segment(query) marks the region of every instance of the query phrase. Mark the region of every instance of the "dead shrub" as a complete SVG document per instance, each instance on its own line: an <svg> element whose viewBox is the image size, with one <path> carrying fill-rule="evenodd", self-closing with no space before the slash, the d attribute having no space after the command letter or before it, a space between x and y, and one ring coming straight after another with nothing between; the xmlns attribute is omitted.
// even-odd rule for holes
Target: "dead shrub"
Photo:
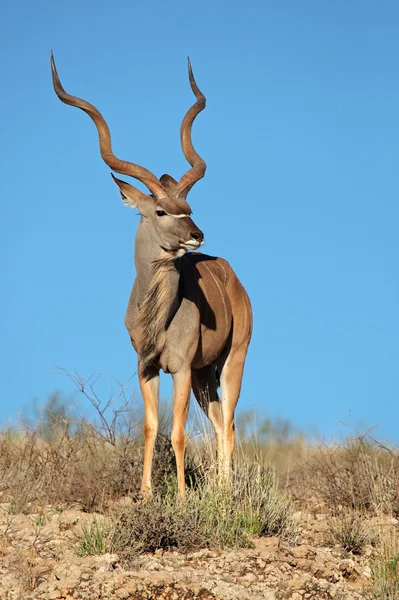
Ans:
<svg viewBox="0 0 399 600"><path fill-rule="evenodd" d="M24 595L32 593L44 580L48 570L39 568L35 562L36 555L32 548L21 552L18 560L13 561L12 567L16 574L18 582L21 588L21 591Z"/></svg>
<svg viewBox="0 0 399 600"><path fill-rule="evenodd" d="M397 516L399 512L399 500L397 492L399 485L399 457L397 452L384 446L367 436L351 438L340 444L325 444L313 449L304 463L297 469L291 489L295 497L306 504L316 499L322 501L327 509L334 514L338 514L353 510L373 515L388 514Z"/></svg>
<svg viewBox="0 0 399 600"><path fill-rule="evenodd" d="M19 430L11 428L0 432L0 501L11 503L12 512L29 512L34 506L50 504L63 506L80 505L84 511L102 511L116 499L126 496L138 497L142 470L143 446L141 414L135 409L132 395L128 396L123 386L116 383L116 392L103 402L95 389L101 376L95 375L86 380L76 374L72 375L60 370L73 381L78 390L93 407L97 415L97 422L89 422L85 417L78 417L57 394L53 394L39 411L35 409L32 427L32 417L25 417ZM175 471L175 459L170 440L168 419L161 419L160 428L155 447L153 469L153 483L156 490L163 490L166 481Z"/></svg>
<svg viewBox="0 0 399 600"><path fill-rule="evenodd" d="M41 439L36 430L6 431L0 434L0 497L2 502L10 502L13 512L30 512L32 507L49 504L62 506L79 505L86 511L102 510L113 500L122 496L138 494L141 476L143 452L142 438L138 436L134 439L119 439L116 444L112 445L100 436L94 427L83 426L77 431L65 433L61 436L47 439ZM157 440L154 459L154 483L156 488L163 488L165 477L175 471L174 457L169 438L161 432Z"/></svg>
<svg viewBox="0 0 399 600"><path fill-rule="evenodd" d="M327 534L327 541L332 545L338 544L343 550L359 555L363 554L367 546L375 542L375 536L371 531L362 515L354 511L352 511L343 516L336 517L330 521L330 525Z"/></svg>
<svg viewBox="0 0 399 600"><path fill-rule="evenodd" d="M179 503L174 495L169 497L157 495L147 499L140 504L133 505L130 509L119 514L116 520L115 533L112 546L113 550L125 558L130 558L135 555L147 552L154 552L159 549L166 549L177 548L183 551L187 551L206 546L199 514L190 510L191 504L189 500Z"/></svg>

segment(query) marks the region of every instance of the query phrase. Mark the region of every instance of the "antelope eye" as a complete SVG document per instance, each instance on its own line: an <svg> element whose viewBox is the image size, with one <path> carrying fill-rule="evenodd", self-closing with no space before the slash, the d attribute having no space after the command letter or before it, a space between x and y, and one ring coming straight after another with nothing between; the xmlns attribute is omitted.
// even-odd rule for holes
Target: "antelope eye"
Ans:
<svg viewBox="0 0 399 600"><path fill-rule="evenodd" d="M166 212L162 210L157 210L156 213L157 216L160 217L165 216L166 214Z"/></svg>

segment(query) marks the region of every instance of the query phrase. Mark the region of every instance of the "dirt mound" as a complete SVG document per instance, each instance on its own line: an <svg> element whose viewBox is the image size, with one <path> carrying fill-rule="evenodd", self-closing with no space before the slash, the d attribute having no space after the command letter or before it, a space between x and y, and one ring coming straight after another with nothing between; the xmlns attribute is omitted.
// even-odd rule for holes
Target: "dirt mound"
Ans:
<svg viewBox="0 0 399 600"><path fill-rule="evenodd" d="M84 525L93 521L93 516L78 510L57 511L48 507L42 514L19 515L11 514L10 505L2 505L0 516L0 599L5 600L148 600L152 599L177 600L267 600L332 599L339 600L364 598L362 591L370 575L368 561L372 551L366 548L361 557L327 544L328 521L322 514L317 518L298 513L298 533L295 543L288 543L277 537L260 538L254 541L254 548L219 552L207 550L184 554L174 551L158 551L152 555L143 555L127 562L115 554L77 557L76 543Z"/></svg>

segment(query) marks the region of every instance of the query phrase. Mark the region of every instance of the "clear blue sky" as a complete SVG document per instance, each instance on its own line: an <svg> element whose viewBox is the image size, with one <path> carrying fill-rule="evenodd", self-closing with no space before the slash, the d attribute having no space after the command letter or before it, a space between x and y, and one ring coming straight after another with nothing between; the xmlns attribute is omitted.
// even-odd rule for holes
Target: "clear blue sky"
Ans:
<svg viewBox="0 0 399 600"><path fill-rule="evenodd" d="M133 245L138 217L122 203L99 153L95 128L86 114L60 103L51 87L49 53L52 48L65 89L96 104L110 124L116 155L147 167L159 176L166 171L178 178L187 168L179 143L179 123L193 100L187 79L186 56L190 56L198 82L209 103L194 125L194 144L209 165L206 176L188 195L196 223L206 233L205 253L227 257L248 290L254 309L254 330L239 407L290 419L303 429L333 435L351 411L353 423L381 424L377 435L398 441L399 248L399 3L393 2L326 0L226 2L206 0L200 3L122 0L51 2L25 0L1 4L1 187L2 216L0 221L1 303L0 359L1 379L0 419L4 422L35 397L43 402L54 389L69 395L74 389L69 380L54 374L56 364L87 376L98 368L125 382L136 372L136 359L122 321L134 276ZM169 396L170 384L164 379L163 396Z"/></svg>

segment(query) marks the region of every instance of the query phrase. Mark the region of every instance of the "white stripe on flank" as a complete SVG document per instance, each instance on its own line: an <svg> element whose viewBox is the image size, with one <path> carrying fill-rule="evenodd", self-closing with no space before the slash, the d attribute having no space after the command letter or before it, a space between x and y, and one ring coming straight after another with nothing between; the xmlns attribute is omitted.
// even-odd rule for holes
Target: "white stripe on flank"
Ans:
<svg viewBox="0 0 399 600"><path fill-rule="evenodd" d="M223 303L224 312L225 316L225 320L226 326L225 324L226 335L227 337L228 331L228 324L227 309L225 300L223 292L220 283L217 278L205 262L204 261L203 265L208 271L209 273L212 277L215 282L221 296Z"/></svg>

